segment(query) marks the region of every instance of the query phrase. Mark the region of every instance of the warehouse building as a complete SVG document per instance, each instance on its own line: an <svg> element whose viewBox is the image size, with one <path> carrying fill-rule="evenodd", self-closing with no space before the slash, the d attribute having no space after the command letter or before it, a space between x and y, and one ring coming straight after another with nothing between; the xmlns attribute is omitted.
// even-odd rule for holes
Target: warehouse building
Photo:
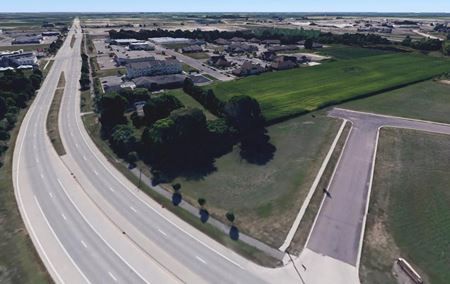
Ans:
<svg viewBox="0 0 450 284"><path fill-rule="evenodd" d="M168 59L166 60L155 60L140 62L134 62L126 64L128 78L134 78L144 76L166 75L171 74L177 74L182 72L182 63L175 59Z"/></svg>

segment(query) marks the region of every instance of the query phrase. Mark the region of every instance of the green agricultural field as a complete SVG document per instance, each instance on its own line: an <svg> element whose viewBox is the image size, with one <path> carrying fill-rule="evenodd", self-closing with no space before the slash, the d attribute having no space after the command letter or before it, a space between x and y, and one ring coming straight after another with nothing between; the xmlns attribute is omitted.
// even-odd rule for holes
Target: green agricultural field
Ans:
<svg viewBox="0 0 450 284"><path fill-rule="evenodd" d="M365 57L372 56L387 54L392 54L392 51L387 51L378 49L370 48L354 47L342 46L336 45L338 46L333 46L321 49L318 53L322 55L330 56L336 59L352 59Z"/></svg>
<svg viewBox="0 0 450 284"><path fill-rule="evenodd" d="M429 80L431 81L422 82L367 98L353 101L344 104L340 107L361 111L378 113L382 114L406 117L411 118L450 123L450 85Z"/></svg>
<svg viewBox="0 0 450 284"><path fill-rule="evenodd" d="M378 93L384 90L395 88L415 82L428 79L439 74L450 71L450 60L409 54L387 54L347 60L340 60L312 67L294 69L286 71L267 73L234 81L217 83L211 86L220 99L226 100L236 95L250 95L259 101L266 119L271 121L288 117L315 110L319 108L360 97Z"/></svg>
<svg viewBox="0 0 450 284"><path fill-rule="evenodd" d="M276 148L273 159L263 165L250 164L241 158L238 145L232 152L217 159L214 165L217 170L199 180L177 178L173 183L179 182L182 186L181 192L184 199L197 206L197 199L201 197L207 200L206 207L212 215L227 223L225 213L229 210L235 211L236 223L240 230L274 247L279 247L282 243L292 224L317 173L323 160L331 145L340 125L340 121L325 116L323 112L315 113L315 119L310 115L306 115L268 127L268 133L271 142Z"/></svg>
<svg viewBox="0 0 450 284"><path fill-rule="evenodd" d="M424 283L443 284L449 283L450 275L450 192L448 188L450 181L448 170L450 166L450 136L402 129L392 129L388 128L381 131L372 192L363 249L360 274L362 283L396 283L391 271L394 260L399 257L407 259L425 279Z"/></svg>

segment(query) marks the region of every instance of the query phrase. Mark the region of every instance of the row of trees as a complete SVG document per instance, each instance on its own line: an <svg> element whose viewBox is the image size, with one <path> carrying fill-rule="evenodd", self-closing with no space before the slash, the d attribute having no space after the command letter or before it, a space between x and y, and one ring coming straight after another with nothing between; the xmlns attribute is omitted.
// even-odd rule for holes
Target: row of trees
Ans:
<svg viewBox="0 0 450 284"><path fill-rule="evenodd" d="M35 68L30 75L29 71L15 70L9 70L2 73L3 76L0 76L0 155L6 151L10 137L10 132L15 125L20 108L25 108L30 99L34 96L35 92L40 86L43 76L41 71Z"/></svg>
<svg viewBox="0 0 450 284"><path fill-rule="evenodd" d="M82 59L81 76L80 80L79 80L81 87L82 90L86 90L90 88L90 82L91 84L89 72L89 57L84 53L82 53L81 56Z"/></svg>

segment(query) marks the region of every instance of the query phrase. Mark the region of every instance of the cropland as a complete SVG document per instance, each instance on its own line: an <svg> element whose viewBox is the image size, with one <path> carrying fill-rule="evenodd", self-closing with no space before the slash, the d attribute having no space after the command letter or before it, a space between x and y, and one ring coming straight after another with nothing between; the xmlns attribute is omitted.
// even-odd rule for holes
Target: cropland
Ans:
<svg viewBox="0 0 450 284"><path fill-rule="evenodd" d="M370 56L345 60L339 60L312 67L299 68L285 71L267 73L257 76L253 76L231 82L217 83L211 86L214 91L222 100L226 100L236 95L250 95L259 101L264 115L269 122L290 117L342 102L361 97L372 95L431 78L442 73L450 72L450 60L441 58L427 57L422 55L393 53L393 54Z"/></svg>

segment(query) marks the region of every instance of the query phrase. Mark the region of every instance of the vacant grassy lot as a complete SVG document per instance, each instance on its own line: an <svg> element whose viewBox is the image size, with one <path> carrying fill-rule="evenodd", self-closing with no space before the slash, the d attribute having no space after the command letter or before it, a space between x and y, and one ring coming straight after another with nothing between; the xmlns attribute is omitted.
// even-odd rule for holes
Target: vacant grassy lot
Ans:
<svg viewBox="0 0 450 284"><path fill-rule="evenodd" d="M381 133L373 186L363 250L360 275L363 283L396 283L391 273L392 264L397 257L405 257L425 278L425 283L449 283L450 275L450 192L448 188L450 181L448 170L450 166L450 136L409 130L391 129L383 129Z"/></svg>
<svg viewBox="0 0 450 284"><path fill-rule="evenodd" d="M277 148L274 158L265 165L251 164L240 158L238 146L230 153L218 159L215 163L216 171L200 180L187 180L181 177L173 182L181 182L184 199L197 206L197 198L202 197L207 200L207 208L212 215L225 222L225 211L232 210L236 215L236 223L240 230L275 247L281 245L306 195L335 136L341 122L316 113L316 118L307 115L269 127L268 131L271 138L270 142Z"/></svg>
<svg viewBox="0 0 450 284"><path fill-rule="evenodd" d="M235 95L249 95L256 98L260 103L265 117L270 121L295 115L314 110L325 106L368 95L407 84L427 79L439 74L450 71L450 60L409 54L387 54L347 60L341 60L307 68L301 68L278 72L267 73L229 82L218 83L211 85L215 92L221 99L226 100Z"/></svg>
<svg viewBox="0 0 450 284"><path fill-rule="evenodd" d="M192 108L197 108L203 111L205 115L208 120L213 120L217 118L216 116L212 114L207 110L198 102L190 96L187 94L181 89L177 89L175 90L171 90L167 92L167 94L175 96L184 106Z"/></svg>
<svg viewBox="0 0 450 284"><path fill-rule="evenodd" d="M202 59L208 59L209 57L209 55L207 53L203 52L198 52L194 53L185 53L183 54L192 58L201 60Z"/></svg>
<svg viewBox="0 0 450 284"><path fill-rule="evenodd" d="M16 45L4 46L0 46L0 51L10 51L22 49L25 51L35 51L38 49L45 49L49 47L49 44L38 44L34 45L30 44L31 45Z"/></svg>
<svg viewBox="0 0 450 284"><path fill-rule="evenodd" d="M398 116L435 121L447 123L450 123L450 85L432 81L426 81L395 90L384 93L371 97L353 101L343 104L341 107L362 111Z"/></svg>
<svg viewBox="0 0 450 284"><path fill-rule="evenodd" d="M318 53L324 55L330 56L336 59L352 59L366 57L393 53L394 52L377 49L370 48L354 47L342 46L336 45L338 46L333 46L321 49Z"/></svg>

